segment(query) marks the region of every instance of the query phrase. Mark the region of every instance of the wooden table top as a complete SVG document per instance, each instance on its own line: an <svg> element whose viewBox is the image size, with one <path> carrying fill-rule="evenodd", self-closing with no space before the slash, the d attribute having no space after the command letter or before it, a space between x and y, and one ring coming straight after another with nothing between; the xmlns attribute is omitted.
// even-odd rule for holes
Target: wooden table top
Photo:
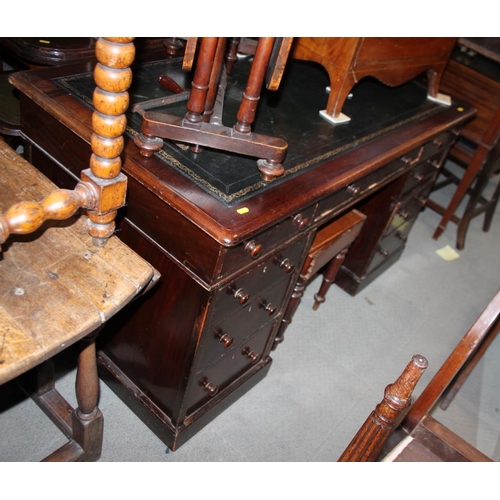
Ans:
<svg viewBox="0 0 500 500"><path fill-rule="evenodd" d="M51 357L94 331L124 306L146 286L154 276L153 268L113 235L103 247L98 248L93 245L85 227L86 217L82 215L65 221L47 222L37 231L29 235L12 235L2 246L0 261L0 384L5 383ZM19 201L40 201L56 187L47 178L0 140L0 213Z"/></svg>
<svg viewBox="0 0 500 500"><path fill-rule="evenodd" d="M269 184L265 189L229 207L197 185L171 165L156 156L145 158L141 156L131 137L125 137L123 171L224 246L236 245L304 208L360 179L430 139L446 127L459 126L473 116L475 110L454 101L450 107L438 105L439 110L415 120L407 120L399 126L369 140L338 155L324 155L317 166L289 179ZM54 79L92 71L92 64L78 65L15 73L10 80L30 102L21 100L21 115L25 107L23 127L30 139L47 151L61 149L57 139L34 127L30 129L28 121L34 117L33 103L65 126L88 146L90 141L92 109L76 96L71 95L57 84ZM286 138L286 130L280 130L276 132ZM75 171L86 166L75 163ZM313 110L315 116L320 110ZM424 91L423 106L426 101Z"/></svg>

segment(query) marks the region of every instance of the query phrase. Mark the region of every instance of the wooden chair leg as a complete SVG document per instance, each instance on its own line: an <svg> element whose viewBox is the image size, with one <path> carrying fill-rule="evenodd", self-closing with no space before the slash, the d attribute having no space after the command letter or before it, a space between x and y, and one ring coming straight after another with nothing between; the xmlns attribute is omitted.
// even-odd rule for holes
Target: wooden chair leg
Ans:
<svg viewBox="0 0 500 500"><path fill-rule="evenodd" d="M491 226L492 219L499 201L500 199L500 182L499 182L493 195L489 203L489 206L486 212L484 221L483 226L483 231L488 232Z"/></svg>
<svg viewBox="0 0 500 500"><path fill-rule="evenodd" d="M346 248L336 255L328 264L325 270L322 283L318 292L314 296L315 302L313 306L313 310L317 310L321 303L325 302L325 297L330 287L334 282L337 274L341 266L345 259L348 249Z"/></svg>
<svg viewBox="0 0 500 500"><path fill-rule="evenodd" d="M479 201L488 182L489 175L484 169L479 174L468 202L465 210L460 220L458 227L456 245L457 249L461 250L464 248L467 231L471 221L474 216L475 209L478 205Z"/></svg>
<svg viewBox="0 0 500 500"><path fill-rule="evenodd" d="M488 150L482 146L478 146L476 151L459 184L450 202L447 207L441 220L433 235L433 239L437 240L444 231L448 223L451 219L463 198L469 189L472 183L478 174L488 154Z"/></svg>
<svg viewBox="0 0 500 500"><path fill-rule="evenodd" d="M83 449L85 453L85 461L97 461L101 456L103 436L103 415L98 407L99 391L99 383L95 340L98 332L94 332L91 337L81 340L83 346L78 358L78 363L76 383L76 395L78 406L74 411L72 416L73 436L75 440Z"/></svg>

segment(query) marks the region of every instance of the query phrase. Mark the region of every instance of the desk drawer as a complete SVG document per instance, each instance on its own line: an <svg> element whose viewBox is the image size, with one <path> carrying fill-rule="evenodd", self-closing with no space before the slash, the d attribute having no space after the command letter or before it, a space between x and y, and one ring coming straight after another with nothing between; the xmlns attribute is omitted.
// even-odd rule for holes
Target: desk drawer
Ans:
<svg viewBox="0 0 500 500"><path fill-rule="evenodd" d="M227 388L231 383L248 370L255 364L259 362L268 342L270 333L274 323L267 325L260 330L252 337L226 355L221 358L219 362L203 370L195 375L195 380L186 400L187 416L192 413L220 392Z"/></svg>
<svg viewBox="0 0 500 500"><path fill-rule="evenodd" d="M204 331L199 345L197 362L198 372L208 365L218 361L220 357L229 354L231 350L237 348L247 338L264 325L276 318L280 311L290 280L286 279L274 287L264 291L255 297L248 306L223 320L217 324L210 324Z"/></svg>
<svg viewBox="0 0 500 500"><path fill-rule="evenodd" d="M237 271L245 268L268 255L278 247L306 230L310 225L313 219L316 205L312 205L266 230L247 241L235 247L226 249L223 258L223 263L218 275L221 280Z"/></svg>
<svg viewBox="0 0 500 500"><path fill-rule="evenodd" d="M407 221L403 227L395 231L380 240L373 255L373 257L367 269L366 274L369 275L380 266L392 260L392 255L403 250L410 230L417 217Z"/></svg>
<svg viewBox="0 0 500 500"><path fill-rule="evenodd" d="M409 152L401 157L401 160L408 165L416 165L428 159L441 151L445 150L454 143L458 135L458 132L453 130L446 130L437 135L435 138Z"/></svg>
<svg viewBox="0 0 500 500"><path fill-rule="evenodd" d="M358 199L364 197L379 188L382 182L387 183L396 178L402 170L408 169L409 165L414 166L414 170L408 179L407 185L403 188L403 193L408 192L419 184L427 181L428 177L435 174L444 158L446 150L456 138L456 133L452 131L444 131L433 140L428 142L366 176L318 203L315 218L316 222L328 217L334 212L338 212L342 207L353 203Z"/></svg>
<svg viewBox="0 0 500 500"><path fill-rule="evenodd" d="M226 317L241 309L246 308L260 292L269 288L280 281L287 276L291 276L301 263L301 258L307 239L301 238L294 242L288 247L270 256L265 260L245 274L239 276L224 287L216 294L213 305L212 316L210 320L211 324L217 323Z"/></svg>
<svg viewBox="0 0 500 500"><path fill-rule="evenodd" d="M417 188L421 185L426 184L430 179L434 180L448 151L440 151L415 167L410 173L407 181L403 189L403 195Z"/></svg>
<svg viewBox="0 0 500 500"><path fill-rule="evenodd" d="M385 183L399 176L401 171L407 168L404 162L399 159L397 159L384 166L361 179L327 197L319 202L314 218L315 222L321 222L330 218L335 214L341 212L344 207L354 204L358 200L377 190L383 181Z"/></svg>

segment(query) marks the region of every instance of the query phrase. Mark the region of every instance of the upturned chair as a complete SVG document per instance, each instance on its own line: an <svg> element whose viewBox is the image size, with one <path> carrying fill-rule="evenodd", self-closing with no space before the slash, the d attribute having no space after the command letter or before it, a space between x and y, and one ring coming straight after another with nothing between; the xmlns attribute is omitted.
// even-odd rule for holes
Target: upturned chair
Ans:
<svg viewBox="0 0 500 500"><path fill-rule="evenodd" d="M414 356L397 381L386 388L384 398L367 419L339 459L342 462L356 462L377 460L407 462L419 461L438 462L471 461L490 461L492 460L430 415L430 411L440 400L445 402L442 408L446 409L463 382L500 329L500 289L467 332L408 411L411 404L411 395L417 383L427 366L427 360L421 355Z"/></svg>
<svg viewBox="0 0 500 500"><path fill-rule="evenodd" d="M121 154L126 120L124 113L128 106L128 89L132 76L130 65L134 58L133 38L108 38L99 40L96 45L97 64L94 73L95 83L92 146L90 168L82 172L82 179L73 190L58 189L41 173L0 139L0 289L0 385L14 380L29 384L32 376L37 377L36 389L29 394L68 438L68 442L45 459L49 461L95 461L101 457L103 433L103 416L98 407L99 387L95 340L97 334L106 321L155 282L158 277L154 269L113 235L116 212L125 202L127 179L121 171ZM77 408L73 408L56 389L52 361L54 356L73 345L79 349L76 382ZM76 215L80 208L86 209L86 214Z"/></svg>

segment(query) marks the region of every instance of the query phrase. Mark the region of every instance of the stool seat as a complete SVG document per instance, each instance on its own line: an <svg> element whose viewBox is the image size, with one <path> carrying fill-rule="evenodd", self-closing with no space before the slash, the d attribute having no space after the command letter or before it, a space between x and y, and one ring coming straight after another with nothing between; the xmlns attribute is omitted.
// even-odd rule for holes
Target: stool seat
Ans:
<svg viewBox="0 0 500 500"><path fill-rule="evenodd" d="M13 236L2 247L3 254L0 263L0 278L2 299L0 303L0 328L3 340L0 352L0 385L46 360L97 329L142 290L154 276L153 268L124 244L115 236L111 237L105 246L97 247L93 245L85 224L85 215L60 222L46 223L41 229L29 235ZM2 176L0 180L0 213L11 205L22 200L39 201L56 187L36 169L0 140L0 164L2 168Z"/></svg>

